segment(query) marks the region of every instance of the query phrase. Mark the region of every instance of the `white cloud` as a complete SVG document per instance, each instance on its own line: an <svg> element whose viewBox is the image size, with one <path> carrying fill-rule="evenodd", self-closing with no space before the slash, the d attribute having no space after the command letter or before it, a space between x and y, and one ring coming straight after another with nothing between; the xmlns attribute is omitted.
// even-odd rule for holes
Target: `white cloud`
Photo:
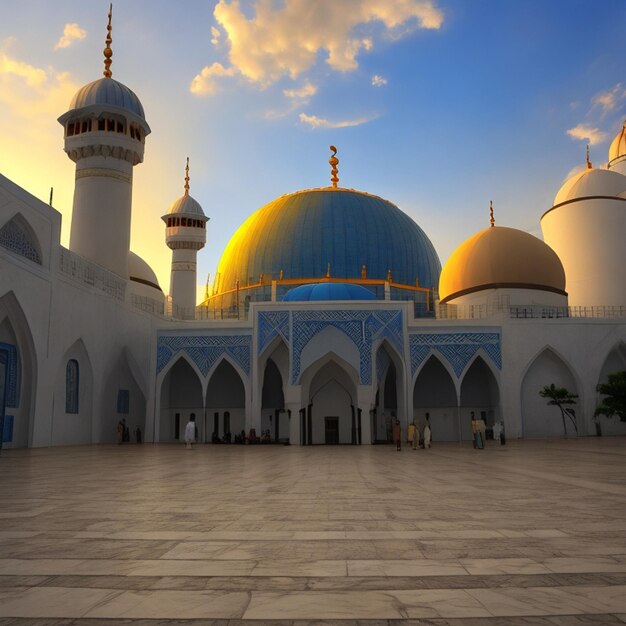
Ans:
<svg viewBox="0 0 626 626"><path fill-rule="evenodd" d="M2 50L0 50L0 77L4 77L5 80L10 77L19 79L25 83L29 87L34 87L42 85L49 79L45 70L33 66L29 64L10 57Z"/></svg>
<svg viewBox="0 0 626 626"><path fill-rule="evenodd" d="M291 99L308 101L317 91L317 87L313 84L307 80L299 89L287 89L283 90L283 94L287 97Z"/></svg>
<svg viewBox="0 0 626 626"><path fill-rule="evenodd" d="M79 26L77 23L67 23L65 25L63 34L56 44L54 49L61 49L66 48L76 41L84 39L86 37L87 31Z"/></svg>
<svg viewBox="0 0 626 626"><path fill-rule="evenodd" d="M372 77L371 84L376 87L381 87L387 84L388 83L387 79L380 75L377 74Z"/></svg>
<svg viewBox="0 0 626 626"><path fill-rule="evenodd" d="M219 29L212 25L211 30L211 43L216 47L219 43L221 32Z"/></svg>
<svg viewBox="0 0 626 626"><path fill-rule="evenodd" d="M599 144L608 139L607 133L586 124L582 124L582 123L571 129L567 130L567 134L574 139L581 140L588 140L591 145Z"/></svg>
<svg viewBox="0 0 626 626"><path fill-rule="evenodd" d="M592 102L593 106L599 106L604 114L613 110L626 99L626 88L624 88L620 82L607 91L601 92L592 98Z"/></svg>
<svg viewBox="0 0 626 626"><path fill-rule="evenodd" d="M299 118L302 123L307 124L312 128L324 128L328 129L335 128L341 128L358 126L373 120L376 116L368 117L363 117L352 120L349 120L334 122L327 119L318 117L314 115L308 115L304 113L300 113Z"/></svg>
<svg viewBox="0 0 626 626"><path fill-rule="evenodd" d="M258 0L253 6L253 15L249 19L240 6L240 0L219 0L214 11L215 19L225 32L230 48L229 54L230 68L252 82L266 86L286 76L295 79L315 64L320 54L326 57L326 62L333 70L345 72L358 68L357 56L363 51L373 50L376 35L382 29L383 35L392 36L402 29L402 34L417 29L440 29L444 16L433 0L331 0L285 0L281 4L269 0ZM360 33L367 25L374 32L356 35L357 26Z"/></svg>
<svg viewBox="0 0 626 626"><path fill-rule="evenodd" d="M226 77L233 76L237 71L233 68L227 68L215 61L211 66L205 66L198 75L195 76L190 85L190 92L197 95L213 95L218 91L219 87L215 79L217 77Z"/></svg>

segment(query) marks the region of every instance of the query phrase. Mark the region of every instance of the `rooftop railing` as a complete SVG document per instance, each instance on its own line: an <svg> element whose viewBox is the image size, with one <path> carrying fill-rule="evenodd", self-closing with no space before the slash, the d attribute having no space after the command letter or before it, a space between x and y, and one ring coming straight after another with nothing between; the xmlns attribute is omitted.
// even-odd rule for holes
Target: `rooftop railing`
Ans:
<svg viewBox="0 0 626 626"><path fill-rule="evenodd" d="M65 248L61 248L59 267L60 271L67 276L85 285L105 293L121 301L125 301L126 289L126 281L119 276L84 258Z"/></svg>

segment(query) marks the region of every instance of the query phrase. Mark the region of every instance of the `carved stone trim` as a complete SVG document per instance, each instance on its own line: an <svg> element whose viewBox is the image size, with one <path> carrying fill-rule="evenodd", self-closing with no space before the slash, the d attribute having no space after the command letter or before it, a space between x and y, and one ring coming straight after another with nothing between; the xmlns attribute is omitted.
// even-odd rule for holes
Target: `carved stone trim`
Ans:
<svg viewBox="0 0 626 626"><path fill-rule="evenodd" d="M123 181L129 184L132 184L132 176L123 173L116 170L105 168L87 168L85 169L77 169L75 178L78 179L89 177L105 177Z"/></svg>

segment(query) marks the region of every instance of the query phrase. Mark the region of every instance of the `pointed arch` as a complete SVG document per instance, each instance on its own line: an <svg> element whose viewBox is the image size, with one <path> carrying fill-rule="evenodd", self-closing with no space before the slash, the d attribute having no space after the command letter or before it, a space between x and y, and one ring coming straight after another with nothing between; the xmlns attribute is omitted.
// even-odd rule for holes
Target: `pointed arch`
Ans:
<svg viewBox="0 0 626 626"><path fill-rule="evenodd" d="M375 344L372 361L373 365L373 374L372 379L375 384L375 405L371 415L371 428L375 442L388 442L391 417L397 417L405 429L408 423L412 418L412 412L407 409L407 397L405 364L398 351L387 339L383 339Z"/></svg>
<svg viewBox="0 0 626 626"><path fill-rule="evenodd" d="M424 362L418 371L413 384L413 418L423 428L427 418L431 426L433 441L460 441L460 429L458 407L458 394L454 374L449 367L436 353L432 352Z"/></svg>
<svg viewBox="0 0 626 626"><path fill-rule="evenodd" d="M8 250L37 264L42 265L42 256L40 243L33 229L29 223L21 213L16 213L13 217L0 227L0 245Z"/></svg>
<svg viewBox="0 0 626 626"><path fill-rule="evenodd" d="M13 291L9 291L0 298L0 325L6 322L5 328L10 330L6 336L15 343L16 354L15 405L7 414L13 418L12 425L11 442L5 442L4 446L19 447L27 447L33 445L34 411L38 375L36 347L26 315Z"/></svg>
<svg viewBox="0 0 626 626"><path fill-rule="evenodd" d="M436 359L439 363L447 372L455 387L455 393L458 393L457 384L458 379L449 361L439 352L431 348L426 356L414 372L412 379L412 384L414 388L418 377L423 369L431 358Z"/></svg>
<svg viewBox="0 0 626 626"><path fill-rule="evenodd" d="M575 372L554 348L546 345L529 363L524 371L521 387L522 435L526 438L552 438L564 436L563 426L560 412L558 407L548 405L546 400L539 395L540 390L547 385L554 384L558 387L566 388L572 393L579 395L577 404L572 407L575 411L577 424L579 429L583 418L581 414L583 403L583 399L581 395L582 387L577 379ZM567 436L575 436L576 432L570 422L567 426Z"/></svg>
<svg viewBox="0 0 626 626"><path fill-rule="evenodd" d="M157 415L158 421L155 426L159 441L177 441L181 439L185 426L193 412L200 425L204 414L203 378L195 364L185 353L181 352L174 356L166 368L159 374L157 387L158 411Z"/></svg>
<svg viewBox="0 0 626 626"><path fill-rule="evenodd" d="M92 442L93 423L94 419L93 410L93 372L92 363L86 346L82 338L78 338L66 350L56 366L55 397L53 419L51 430L52 445L66 445L87 444ZM72 381L67 378L74 366L77 377L75 389L71 385ZM75 397L70 396L74 393Z"/></svg>
<svg viewBox="0 0 626 626"><path fill-rule="evenodd" d="M460 390L460 406L461 438L465 440L472 440L471 423L471 413L474 412L477 419L482 419L489 430L495 423L501 420L500 403L500 391L498 381L492 367L490 367L489 359L478 353L468 365L463 374Z"/></svg>
<svg viewBox="0 0 626 626"><path fill-rule="evenodd" d="M203 429L206 433L206 440L210 441L212 432L221 438L230 433L233 440L235 434L246 429L246 392L245 377L238 366L226 353L214 364L209 373L205 399L206 415L206 427L203 423Z"/></svg>
<svg viewBox="0 0 626 626"><path fill-rule="evenodd" d="M146 424L146 395L139 380L137 379L136 372L142 375L137 364L126 346L107 364L105 380L102 395L103 412L100 422L100 431L99 442L113 442L116 438L118 421L124 421L126 426L129 430L129 437L134 440L138 427L144 435Z"/></svg>
<svg viewBox="0 0 626 626"><path fill-rule="evenodd" d="M317 444L330 443L356 443L357 434L356 429L357 394L359 375L355 368L334 352L328 352L309 366L302 375L301 405L307 408L307 419L306 438L309 443Z"/></svg>
<svg viewBox="0 0 626 626"><path fill-rule="evenodd" d="M597 381L598 384L607 383L609 374L621 371L626 371L626 342L619 339L607 353L600 370ZM607 436L626 435L626 423L622 422L617 418L610 419L600 416L598 422L602 434ZM600 404L602 398L601 394L596 393L596 406Z"/></svg>

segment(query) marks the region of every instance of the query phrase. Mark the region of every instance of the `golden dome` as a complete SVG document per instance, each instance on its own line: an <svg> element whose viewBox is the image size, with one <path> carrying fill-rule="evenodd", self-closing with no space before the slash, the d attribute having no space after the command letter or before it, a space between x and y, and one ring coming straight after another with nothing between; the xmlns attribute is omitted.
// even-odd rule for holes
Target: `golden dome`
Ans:
<svg viewBox="0 0 626 626"><path fill-rule="evenodd" d="M508 288L535 289L554 292L565 295L565 275L562 264L555 252L544 242L526 232L511 228L501 227L489 227L475 234L459 246L452 254L443 268L439 283L439 293L442 304L463 295L487 289Z"/></svg>
<svg viewBox="0 0 626 626"><path fill-rule="evenodd" d="M608 159L609 163L614 160L621 157L626 155L626 123L625 121L622 128L618 133L611 144L609 150Z"/></svg>

